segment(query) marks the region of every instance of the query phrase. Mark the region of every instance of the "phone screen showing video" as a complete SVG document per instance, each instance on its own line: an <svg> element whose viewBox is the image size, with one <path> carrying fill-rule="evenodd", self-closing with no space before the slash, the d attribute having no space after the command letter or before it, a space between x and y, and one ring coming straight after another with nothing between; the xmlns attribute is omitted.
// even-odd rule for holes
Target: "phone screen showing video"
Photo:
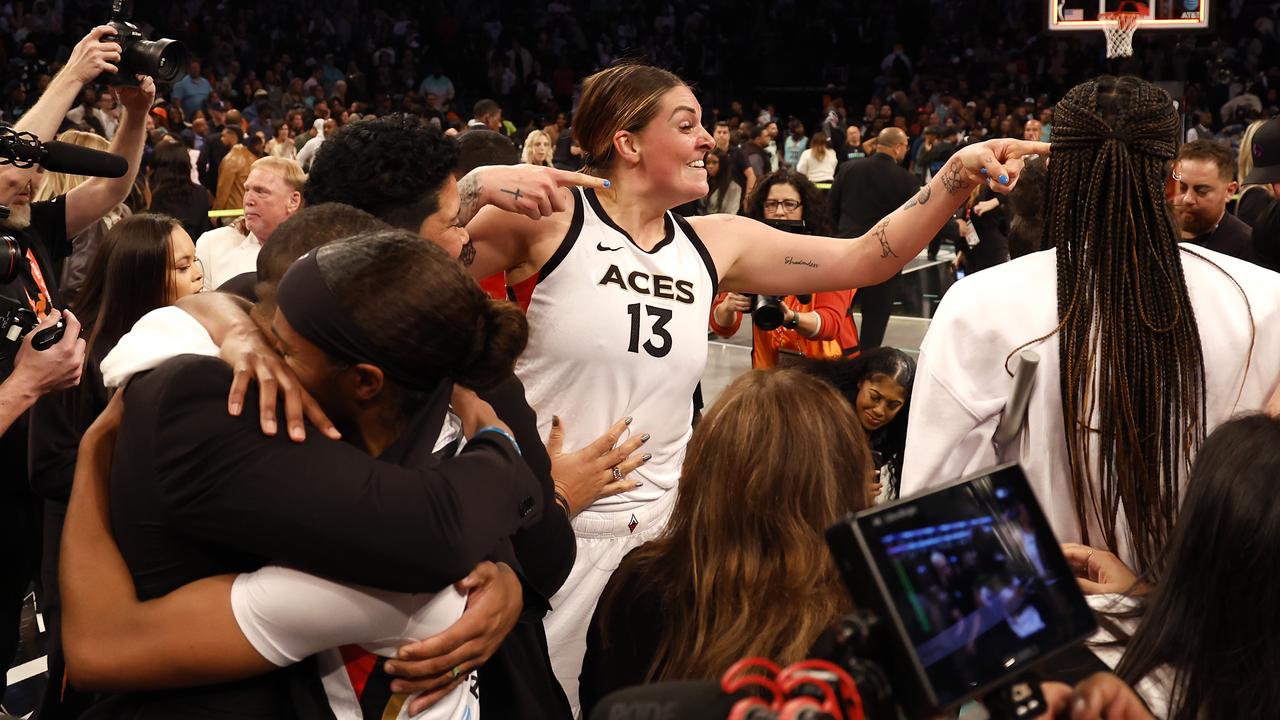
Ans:
<svg viewBox="0 0 1280 720"><path fill-rule="evenodd" d="M860 516L857 521L910 642L941 707L1023 670L1037 659L1093 633L1094 621L1055 539L1019 468L1013 466Z"/></svg>

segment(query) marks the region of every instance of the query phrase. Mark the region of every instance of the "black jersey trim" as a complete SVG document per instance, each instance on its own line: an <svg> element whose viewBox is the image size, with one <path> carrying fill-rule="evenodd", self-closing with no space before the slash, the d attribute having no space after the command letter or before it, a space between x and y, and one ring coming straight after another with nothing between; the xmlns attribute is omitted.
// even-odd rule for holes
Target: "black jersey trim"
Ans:
<svg viewBox="0 0 1280 720"><path fill-rule="evenodd" d="M639 246L628 232L617 225L602 207L594 190L586 187L583 191L597 216L607 225L624 236L638 249L650 255L654 254L674 241L675 233L675 228L671 218L672 214L669 212L664 215L664 238L651 250L645 250Z"/></svg>
<svg viewBox="0 0 1280 720"><path fill-rule="evenodd" d="M551 274L565 258L573 247L581 232L584 222L584 207L577 190L573 190L574 207L571 224L560 244L552 255L538 271L538 278L535 284L539 284Z"/></svg>
<svg viewBox="0 0 1280 720"><path fill-rule="evenodd" d="M699 255L702 259L710 277L713 295L718 293L718 274L713 260L704 243L685 218L673 213L668 213L669 217L674 217L676 222L684 232Z"/></svg>

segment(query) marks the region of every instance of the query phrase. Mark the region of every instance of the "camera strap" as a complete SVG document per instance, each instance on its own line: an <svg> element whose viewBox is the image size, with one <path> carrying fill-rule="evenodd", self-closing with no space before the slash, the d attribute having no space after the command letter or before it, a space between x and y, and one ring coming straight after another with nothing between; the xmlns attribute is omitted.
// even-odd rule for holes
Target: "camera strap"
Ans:
<svg viewBox="0 0 1280 720"><path fill-rule="evenodd" d="M33 299L24 287L24 293L31 308L36 314L39 320L43 321L51 309L51 297L39 263L31 249L27 248L26 253L30 274L38 289L38 297Z"/></svg>

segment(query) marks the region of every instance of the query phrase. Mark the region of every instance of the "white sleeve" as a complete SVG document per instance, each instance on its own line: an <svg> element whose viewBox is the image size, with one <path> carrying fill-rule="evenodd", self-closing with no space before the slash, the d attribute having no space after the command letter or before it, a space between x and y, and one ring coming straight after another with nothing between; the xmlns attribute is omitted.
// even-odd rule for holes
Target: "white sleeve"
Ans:
<svg viewBox="0 0 1280 720"><path fill-rule="evenodd" d="M233 583L231 598L233 613L244 636L263 657L276 666L287 666L322 651L350 644L360 644L373 653L386 655L407 642L420 640L443 631L460 617L467 597L452 587L435 594L409 594L341 584L299 571L277 566L268 566L254 572L239 575Z"/></svg>
<svg viewBox="0 0 1280 720"><path fill-rule="evenodd" d="M100 365L107 388L123 386L134 374L153 369L165 361L182 354L217 356L220 351L205 328L192 316L179 308L167 306L152 311L143 316L106 356Z"/></svg>
<svg viewBox="0 0 1280 720"><path fill-rule="evenodd" d="M799 173L808 177L809 167L811 163L811 152L807 149L802 152L795 169Z"/></svg>
<svg viewBox="0 0 1280 720"><path fill-rule="evenodd" d="M973 309L982 307L981 294L970 292L980 285L980 277L960 281L950 289L936 312L922 345L912 392L900 495L906 497L953 481L967 474L997 464L997 457L991 441L1005 403L1011 381L1004 374L1000 343L984 342L981 326L987 316ZM970 324L967 319L977 316L980 322Z"/></svg>

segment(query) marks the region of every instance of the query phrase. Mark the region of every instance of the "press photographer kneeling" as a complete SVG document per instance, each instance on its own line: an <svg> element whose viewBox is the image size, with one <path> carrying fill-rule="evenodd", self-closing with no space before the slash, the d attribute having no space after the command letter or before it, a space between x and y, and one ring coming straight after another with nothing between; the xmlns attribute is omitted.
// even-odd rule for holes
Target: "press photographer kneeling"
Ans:
<svg viewBox="0 0 1280 720"><path fill-rule="evenodd" d="M853 290L778 298L770 296L727 293L718 296L713 306L710 328L718 335L730 338L739 330L743 312L753 315L753 368L768 368L787 363L787 357L834 358L856 354L858 347L857 331L849 312ZM747 201L746 215L786 231L801 234L832 235L822 193L804 176L794 171L782 170L764 176Z"/></svg>

